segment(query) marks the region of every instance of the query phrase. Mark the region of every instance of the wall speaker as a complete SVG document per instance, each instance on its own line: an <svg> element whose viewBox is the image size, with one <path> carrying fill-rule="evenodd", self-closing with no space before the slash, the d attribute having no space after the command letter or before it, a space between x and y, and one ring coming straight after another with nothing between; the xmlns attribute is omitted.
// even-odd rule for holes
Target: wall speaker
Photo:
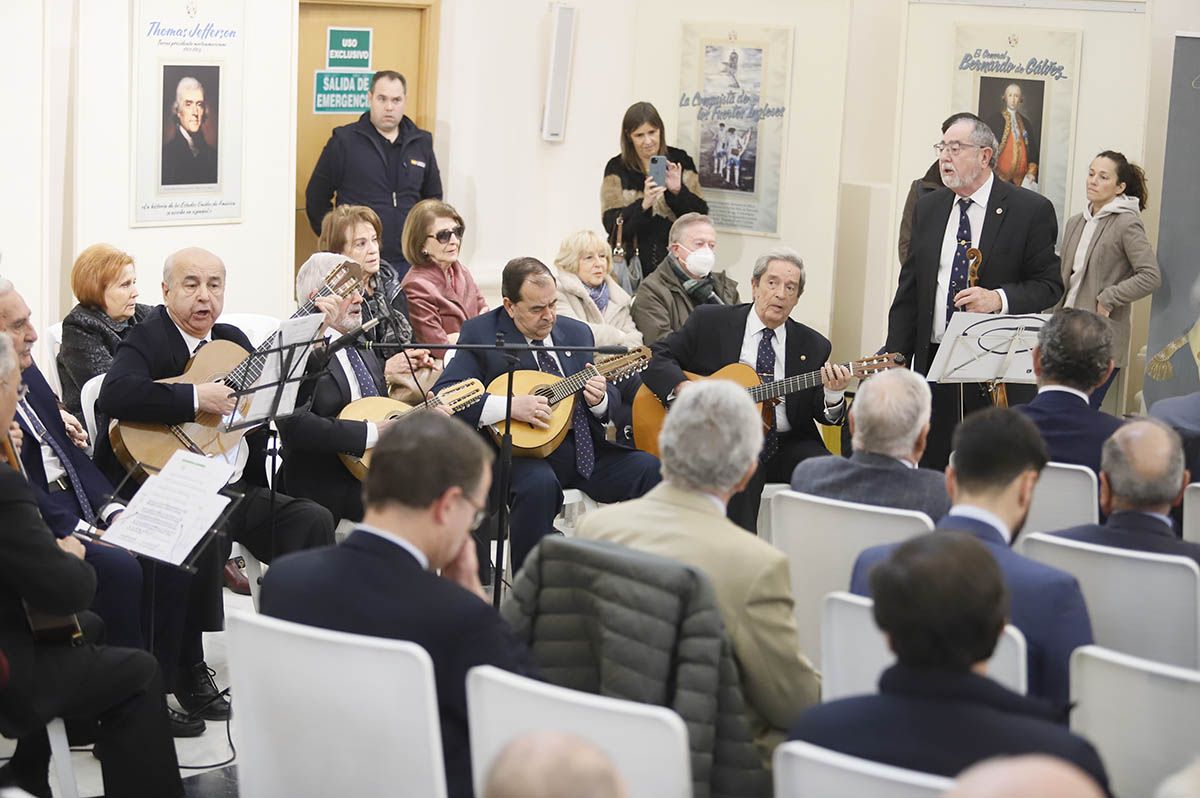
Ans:
<svg viewBox="0 0 1200 798"><path fill-rule="evenodd" d="M551 44L542 127L542 136L545 141L558 142L564 141L573 49L574 28L577 11L576 6L566 3L553 3Z"/></svg>

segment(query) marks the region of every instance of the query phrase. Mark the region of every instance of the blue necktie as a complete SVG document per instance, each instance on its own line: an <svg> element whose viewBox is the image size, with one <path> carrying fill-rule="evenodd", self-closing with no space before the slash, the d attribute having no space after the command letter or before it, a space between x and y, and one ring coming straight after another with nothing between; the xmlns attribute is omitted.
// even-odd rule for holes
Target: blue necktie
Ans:
<svg viewBox="0 0 1200 798"><path fill-rule="evenodd" d="M70 459L69 454L61 445L54 436L49 433L25 398L21 398L20 404L25 416L18 414L18 418L28 418L32 427L33 434L39 441L48 445L60 462L67 476L80 508L80 518L90 521L93 516L93 508L77 472Z"/></svg>
<svg viewBox="0 0 1200 798"><path fill-rule="evenodd" d="M586 402L582 394L576 397L572 421L575 436L576 460L576 471L585 479L591 478L595 464L595 451L587 415ZM536 359L540 370L545 373L560 377L564 376L555 359L545 349L539 349L536 353ZM544 346L542 341L533 341L532 345L536 347Z"/></svg>
<svg viewBox="0 0 1200 798"><path fill-rule="evenodd" d="M775 375L776 354L772 342L774 338L774 331L770 328L763 328L756 357L756 370L762 383L774 381ZM770 409L770 425L765 437L763 447L760 453L760 462L765 463L772 458L778 449L778 439L775 408Z"/></svg>
<svg viewBox="0 0 1200 798"><path fill-rule="evenodd" d="M360 394L363 398L380 396L374 380L361 355L354 347L348 347L346 351L348 359L357 381L360 389Z"/></svg>
<svg viewBox="0 0 1200 798"><path fill-rule="evenodd" d="M952 263L949 286L946 299L946 321L948 325L952 315L956 310L954 298L958 292L967 288L969 274L967 252L972 244L971 230L967 212L972 203L971 198L962 198L957 201L960 209L960 216L955 253Z"/></svg>

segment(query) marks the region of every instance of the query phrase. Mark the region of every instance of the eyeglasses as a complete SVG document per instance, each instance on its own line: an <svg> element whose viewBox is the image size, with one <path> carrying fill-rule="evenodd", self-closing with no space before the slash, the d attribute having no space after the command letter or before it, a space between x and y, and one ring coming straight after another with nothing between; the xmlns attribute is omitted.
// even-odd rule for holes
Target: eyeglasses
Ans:
<svg viewBox="0 0 1200 798"><path fill-rule="evenodd" d="M482 507L477 505L466 493L462 493L462 498L470 505L476 509L469 530L470 532L474 532L483 524L490 514L486 504Z"/></svg>
<svg viewBox="0 0 1200 798"><path fill-rule="evenodd" d="M982 148L982 145L954 141L952 142L938 142L933 145L935 152L939 155L944 151L948 150L952 156L957 156L964 148Z"/></svg>
<svg viewBox="0 0 1200 798"><path fill-rule="evenodd" d="M444 245L449 243L452 235L461 242L465 229L462 225L453 228L439 231L437 233L428 235L427 238L435 238L439 243Z"/></svg>

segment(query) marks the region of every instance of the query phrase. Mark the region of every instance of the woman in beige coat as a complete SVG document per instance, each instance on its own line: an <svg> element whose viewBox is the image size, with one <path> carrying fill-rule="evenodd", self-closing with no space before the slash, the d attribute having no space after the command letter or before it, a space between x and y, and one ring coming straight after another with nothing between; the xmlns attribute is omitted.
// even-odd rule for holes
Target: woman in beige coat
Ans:
<svg viewBox="0 0 1200 798"><path fill-rule="evenodd" d="M611 276L612 266L611 246L601 236L590 230L582 230L565 237L554 262L559 274L557 300L559 314L587 323L593 332L597 346L616 345L630 347L642 346L643 339L632 319L630 311L631 298Z"/></svg>
<svg viewBox="0 0 1200 798"><path fill-rule="evenodd" d="M1161 283L1161 274L1139 213L1146 205L1147 188L1143 171L1118 152L1104 151L1093 160L1089 168L1086 189L1088 203L1083 212L1066 221L1061 257L1062 279L1065 289L1064 296L1055 307L1069 307L1091 311L1109 319L1113 335L1113 356L1116 367L1107 381L1092 392L1091 405L1097 410L1120 368L1126 365L1130 338L1130 307L1133 302L1153 293Z"/></svg>

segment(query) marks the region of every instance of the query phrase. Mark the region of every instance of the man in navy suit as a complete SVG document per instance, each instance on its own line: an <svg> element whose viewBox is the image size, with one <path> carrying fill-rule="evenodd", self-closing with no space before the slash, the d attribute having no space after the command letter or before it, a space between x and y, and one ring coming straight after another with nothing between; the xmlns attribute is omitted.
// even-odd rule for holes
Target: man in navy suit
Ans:
<svg viewBox="0 0 1200 798"><path fill-rule="evenodd" d="M602 504L640 497L661 480L657 457L607 442L602 421L608 417L609 407L620 401L619 391L601 376L590 377L576 399L572 427L559 447L545 458L515 458L512 465L509 520L513 571L519 570L526 556L544 536L553 532L553 519L561 508L563 488L577 488ZM507 343L579 347L578 351L521 353L519 368L571 377L593 361L594 336L586 324L556 315L556 283L551 271L537 259L528 257L512 259L504 268L502 278L503 306L465 322L460 332L458 344L495 344L498 333L503 333ZM464 350L452 359L433 390L473 377L487 385L507 371L508 363L500 351ZM513 396L512 417L544 430L552 411L545 397L530 395ZM493 396L456 414L458 418L480 429L504 420L505 397ZM491 506L496 507L501 497L494 496Z"/></svg>
<svg viewBox="0 0 1200 798"><path fill-rule="evenodd" d="M967 532L982 541L997 561L1012 599L1011 623L1023 632L1027 642L1029 694L1052 700L1062 710L1069 704L1069 657L1074 648L1093 643L1089 615L1077 580L1067 573L1016 554L1010 548L1025 521L1035 484L1047 460L1045 445L1033 424L1013 409L987 409L966 418L955 432L953 461L946 471L947 487L952 503L949 513L939 521L936 528ZM895 545L873 547L860 554L853 569L851 589L861 595L870 595L870 569L890 555Z"/></svg>
<svg viewBox="0 0 1200 798"><path fill-rule="evenodd" d="M1033 351L1033 364L1038 386L1038 395L1030 402L1017 408L1034 422L1046 443L1051 461L1085 466L1099 474L1102 445L1124 422L1120 419L1092 408L1089 398L1093 390L1107 381L1114 367L1111 330L1107 321L1089 311L1065 308L1056 311L1038 333L1038 342Z"/></svg>
<svg viewBox="0 0 1200 798"><path fill-rule="evenodd" d="M1200 544L1184 541L1176 537L1169 512L1182 501L1183 493L1190 480L1190 472L1185 468L1183 447L1178 433L1161 421L1147 418L1129 422L1116 431L1104 444L1101 463L1100 484L1100 508L1107 517L1103 524L1083 525L1052 533L1073 540L1130 550L1190 557L1200 565Z"/></svg>
<svg viewBox="0 0 1200 798"><path fill-rule="evenodd" d="M533 670L529 653L490 604L479 580L471 531L486 518L492 453L481 439L465 427L435 411L420 411L387 428L376 445L364 485L366 509L362 523L340 545L282 556L263 579L260 608L265 615L327 629L415 642L430 654L435 673L447 783L451 798L468 798L473 794L464 678L472 667L487 664L529 676Z"/></svg>
<svg viewBox="0 0 1200 798"><path fill-rule="evenodd" d="M967 532L940 531L921 535L895 547L871 571L869 581L874 600L874 619L899 661L881 674L878 694L851 697L815 706L801 714L788 736L846 754L912 770L952 777L979 761L1002 755L1044 753L1070 761L1089 773L1102 786L1108 785L1105 769L1092 745L1060 726L1058 713L1046 703L1011 691L986 677L987 664L1008 619L1011 593L989 545Z"/></svg>

